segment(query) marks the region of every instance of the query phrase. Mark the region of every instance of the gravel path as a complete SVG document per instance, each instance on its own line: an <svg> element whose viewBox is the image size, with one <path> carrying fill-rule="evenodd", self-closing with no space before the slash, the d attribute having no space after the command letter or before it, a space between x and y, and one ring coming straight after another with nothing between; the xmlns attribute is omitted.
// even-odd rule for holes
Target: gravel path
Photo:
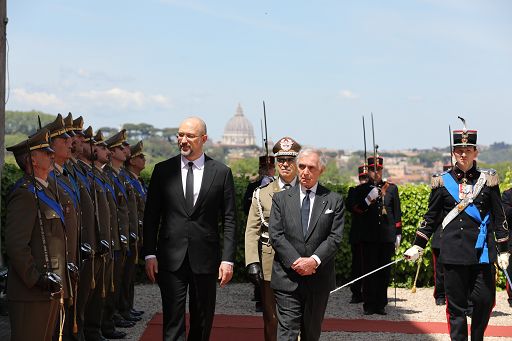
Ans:
<svg viewBox="0 0 512 341"><path fill-rule="evenodd" d="M390 288L388 292L390 303L386 309L388 314L384 316L376 315L366 316L362 315L362 304L348 304L350 293L349 289L342 289L331 296L326 313L326 317L350 319L360 319L401 321L405 320L446 322L445 306L436 306L432 296L433 288L418 288L416 293L411 293L410 289L397 289L396 308L394 302L394 289ZM253 288L251 284L243 283L236 283L217 290L216 314L261 315L254 312L254 302L251 301ZM146 310L142 321L138 322L136 326L126 330L129 335L125 340L138 341L144 330L147 323L155 313L161 312L161 304L160 293L157 285L136 285L136 309ZM373 333L324 332L320 340L370 340L374 341L403 340L450 340L447 334L414 335L408 334ZM489 325L512 325L512 308L508 305L506 292L502 291L497 293L496 304ZM497 340L501 341L512 340L512 337L488 337L489 341Z"/></svg>

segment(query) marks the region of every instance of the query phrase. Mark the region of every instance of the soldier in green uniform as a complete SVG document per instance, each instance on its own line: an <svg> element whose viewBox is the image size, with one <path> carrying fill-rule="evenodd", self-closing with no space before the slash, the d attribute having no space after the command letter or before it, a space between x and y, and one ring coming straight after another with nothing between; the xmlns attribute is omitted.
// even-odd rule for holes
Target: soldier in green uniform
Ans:
<svg viewBox="0 0 512 341"><path fill-rule="evenodd" d="M275 253L269 241L268 224L272 203L272 198L275 193L289 188L293 186L297 183L297 172L296 159L301 147L296 141L289 137L282 137L275 145L273 149L277 162L279 177L275 181L259 187L254 192L250 208L246 227L245 238L245 255L246 265L249 277L253 283L260 284L262 295L262 299L264 326L265 341L276 340L277 336L277 328L276 305L273 291L270 285L272 269L272 265Z"/></svg>
<svg viewBox="0 0 512 341"><path fill-rule="evenodd" d="M125 168L123 173L126 179L130 183L135 199L135 214L129 218L131 222L135 215L137 218L135 231L132 230L132 225L130 225L130 249L132 253L127 262L127 266L131 268L125 272L126 276L122 283L129 283L127 302L129 311L133 316L140 316L145 312L134 309L134 278L136 266L142 243L142 221L144 214L144 209L147 189L140 175L145 166L146 159L143 150L143 142L139 141L138 143L130 147L130 152L129 156L125 162ZM132 233L136 233L135 242L133 242L133 237ZM130 213L132 210L132 200L130 200ZM133 256L133 265L131 260Z"/></svg>
<svg viewBox="0 0 512 341"><path fill-rule="evenodd" d="M58 318L62 324L64 318L63 301L69 298L70 292L67 264L66 238L64 224L64 215L52 192L48 187L48 175L51 169L51 160L53 151L49 146L47 130L41 130L29 139L6 149L13 152L17 163L26 175L14 186L7 200L5 236L6 249L9 260L9 273L7 285L7 293L11 333L11 341L42 340L46 341L51 340Z"/></svg>

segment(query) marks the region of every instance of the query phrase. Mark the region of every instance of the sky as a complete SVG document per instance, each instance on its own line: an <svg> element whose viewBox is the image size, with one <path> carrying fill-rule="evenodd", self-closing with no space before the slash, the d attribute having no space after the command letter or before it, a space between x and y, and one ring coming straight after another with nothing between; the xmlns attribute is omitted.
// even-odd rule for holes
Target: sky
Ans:
<svg viewBox="0 0 512 341"><path fill-rule="evenodd" d="M485 145L502 141L512 144L512 1L490 0L290 1L107 0L70 1L66 0L12 0L7 2L8 75L7 110L36 110L53 114L71 112L85 117L85 125L119 127L124 123L149 123L159 128L176 127L187 116L200 116L206 121L210 140L221 140L225 125L234 114L239 103L253 125L257 141L261 138L260 124L263 114L262 100L266 103L269 138L276 141L283 136L292 136L303 145L350 150L363 149L362 116L366 119L367 139L371 143L370 112L374 115L376 141L381 150L448 146L448 127L462 128L458 115L466 118L468 129L478 129L478 142Z"/></svg>

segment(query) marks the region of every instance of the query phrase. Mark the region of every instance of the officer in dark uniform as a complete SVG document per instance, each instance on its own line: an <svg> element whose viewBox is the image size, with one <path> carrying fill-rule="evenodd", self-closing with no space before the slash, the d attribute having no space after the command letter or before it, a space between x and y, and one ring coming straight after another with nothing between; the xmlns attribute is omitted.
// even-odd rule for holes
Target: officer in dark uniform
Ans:
<svg viewBox="0 0 512 341"><path fill-rule="evenodd" d="M267 184L274 181L275 167L275 156L270 156L263 155L259 157L259 165L258 176L259 176L257 180L249 183L247 187L245 192L243 202L245 215L248 216L252 201L254 191L259 187ZM259 287L259 283L254 283L254 290L253 299L255 302L255 308L256 312L263 312L261 293L261 288Z"/></svg>
<svg viewBox="0 0 512 341"><path fill-rule="evenodd" d="M433 176L428 210L416 234L414 245L405 252L404 257L413 261L419 257L433 233L440 228L440 252L439 261L444 267L445 290L450 336L452 340L468 340L468 331L466 313L469 298L473 304L473 310L471 314L471 340L482 340L495 302L495 269L493 264L497 259L499 266L508 267L508 248L509 232L501 202L498 176L494 170L477 169L476 162L478 151L476 147L477 131L466 129L465 122L462 118L464 129L453 131L453 154L457 162L452 170Z"/></svg>
<svg viewBox="0 0 512 341"><path fill-rule="evenodd" d="M397 185L382 180L383 162L382 156L377 158L377 164L374 163L374 157L369 157L368 162L369 181L356 187L353 192L353 203L350 209L361 228L359 232L362 250L362 265L363 273L368 273L390 262L392 257L400 242L401 236L401 209ZM388 302L387 291L390 281L390 268L388 267L363 279L363 309L365 315L377 314L386 315L385 307Z"/></svg>
<svg viewBox="0 0 512 341"><path fill-rule="evenodd" d="M441 242L440 237L442 228L438 228L432 236L431 245L433 262L434 274L434 291L433 295L435 300L436 305L445 305L446 303L445 293L444 286L444 277L443 266L438 262L440 253L440 246ZM443 173L449 170L453 167L450 165L443 165Z"/></svg>
<svg viewBox="0 0 512 341"><path fill-rule="evenodd" d="M15 185L7 199L6 210L5 245L9 261L9 274L7 282L7 294L11 334L11 341L41 340L50 341L61 312L59 324L64 320L64 301L70 297L71 288L66 264L68 263L63 211L49 187L47 180L51 167L52 150L48 141L49 135L48 130L42 129L30 138L14 146L8 147L7 150L13 152L17 163L26 175Z"/></svg>
<svg viewBox="0 0 512 341"><path fill-rule="evenodd" d="M356 205L354 192L357 192L356 187L350 187L347 196L347 208L352 214L351 227L349 233L349 242L351 245L352 258L351 267L351 274L352 280L362 276L362 251L360 234L363 228L362 225L363 221L360 214L352 212L352 210ZM362 289L362 281L357 281L350 285L350 289L352 293L350 303L354 304L363 302ZM364 164L358 167L358 172L359 186L365 184L369 181L368 170L368 166Z"/></svg>
<svg viewBox="0 0 512 341"><path fill-rule="evenodd" d="M503 192L502 199L503 206L504 208L507 221L512 221L512 188L511 188ZM510 307L512 307L512 289L508 280L506 284L506 289L508 296L508 302ZM512 250L512 231L509 229L509 250ZM509 264L506 270L510 277L512 271L512 263Z"/></svg>
<svg viewBox="0 0 512 341"><path fill-rule="evenodd" d="M135 231L130 230L130 234L135 233L135 242L134 238L130 238L131 243L130 248L132 254L128 261L133 263L128 265L129 270L125 272L126 276L123 282L129 283L127 302L128 306L123 308L129 311L132 315L137 316L143 315L144 311L134 309L134 289L135 271L139 256L142 243L142 220L144 215L144 211L147 189L140 175L145 166L146 159L143 150L143 142L139 141L138 143L130 147L130 153L125 163L125 167L123 173L126 180L130 183L135 199L135 208L130 208L130 212L135 211L134 216L137 218ZM130 216L130 220L134 219Z"/></svg>

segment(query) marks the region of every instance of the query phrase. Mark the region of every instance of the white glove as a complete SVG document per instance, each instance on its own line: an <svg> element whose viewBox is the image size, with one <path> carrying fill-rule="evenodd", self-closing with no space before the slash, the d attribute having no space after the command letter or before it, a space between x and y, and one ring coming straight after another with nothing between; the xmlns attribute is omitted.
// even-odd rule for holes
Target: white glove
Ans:
<svg viewBox="0 0 512 341"><path fill-rule="evenodd" d="M401 235L397 235L396 237L395 244L395 251L398 250L398 249L400 245L401 239Z"/></svg>
<svg viewBox="0 0 512 341"><path fill-rule="evenodd" d="M369 206L372 201L374 201L379 195L379 189L376 187L374 187L368 194L365 199L366 202Z"/></svg>
<svg viewBox="0 0 512 341"><path fill-rule="evenodd" d="M406 259L413 262L417 260L422 253L424 249L416 245L414 245L408 249L404 254L405 259Z"/></svg>
<svg viewBox="0 0 512 341"><path fill-rule="evenodd" d="M503 252L498 255L497 262L500 268L505 270L508 268L509 262L509 258L510 254L507 252Z"/></svg>

